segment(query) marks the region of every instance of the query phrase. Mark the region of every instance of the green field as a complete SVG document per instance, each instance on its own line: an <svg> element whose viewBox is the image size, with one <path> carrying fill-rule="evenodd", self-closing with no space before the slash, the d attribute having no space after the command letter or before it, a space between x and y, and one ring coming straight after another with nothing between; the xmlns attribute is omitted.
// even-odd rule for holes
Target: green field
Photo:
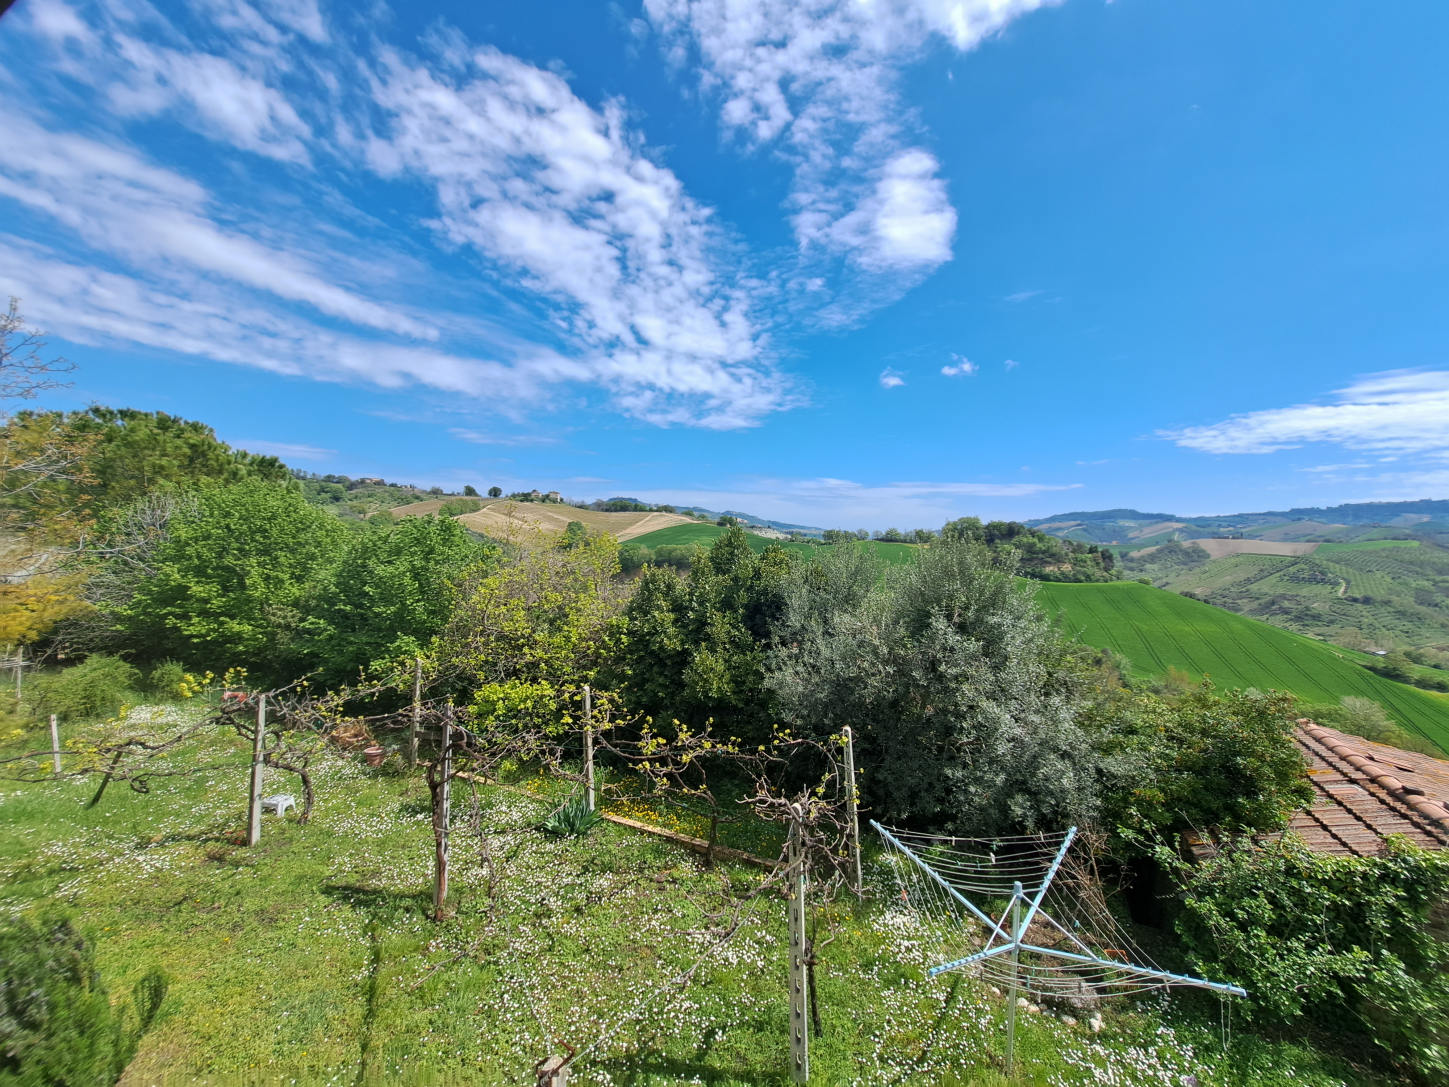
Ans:
<svg viewBox="0 0 1449 1087"><path fill-rule="evenodd" d="M1362 668L1369 656L1345 650L1175 594L1131 582L1097 584L1040 584L1036 599L1047 612L1057 618L1065 632L1092 646L1111 649L1127 659L1129 673L1141 678L1164 677L1170 667L1211 678L1216 686L1287 690L1309 702L1335 702L1345 695L1363 696L1379 703L1398 724L1449 751L1449 697L1389 681Z"/></svg>
<svg viewBox="0 0 1449 1087"><path fill-rule="evenodd" d="M672 526L632 538L628 543L639 544L652 549L660 546L696 544L707 547L727 530L717 525L705 523ZM915 544L870 541L859 541L858 546L867 547L885 561L893 564L908 562L915 551ZM773 539L746 532L746 538L751 548L758 553L773 543L788 550L811 555L818 555L825 545Z"/></svg>

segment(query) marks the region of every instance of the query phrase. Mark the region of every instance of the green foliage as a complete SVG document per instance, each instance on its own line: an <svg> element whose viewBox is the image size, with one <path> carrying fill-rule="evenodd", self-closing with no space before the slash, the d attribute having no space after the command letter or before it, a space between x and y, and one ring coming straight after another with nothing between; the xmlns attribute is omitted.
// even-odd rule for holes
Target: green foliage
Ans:
<svg viewBox="0 0 1449 1087"><path fill-rule="evenodd" d="M38 678L35 683L37 709L46 714L54 713L71 720L115 714L123 703L133 700L140 685L140 674L136 668L118 657L102 654L93 654L80 663Z"/></svg>
<svg viewBox="0 0 1449 1087"><path fill-rule="evenodd" d="M714 719L722 735L737 736L752 744L767 740L773 720L769 693L764 684L764 649L783 605L782 584L792 565L792 556L782 548L768 548L757 557L742 529L735 525L720 536L708 552L697 548L687 580L662 567L647 567L625 612L625 638L616 660L617 684L631 707L664 722L675 718L695 729Z"/></svg>
<svg viewBox="0 0 1449 1087"><path fill-rule="evenodd" d="M1280 829L1294 810L1312 801L1314 793L1304 774L1302 758L1291 738L1297 711L1291 695L1237 691L1217 693L1206 683L1172 699L1145 692L1118 692L1085 708L1079 720L1096 738L1110 786L1104 792L1104 822L1132 836L1167 837L1186 831L1239 831Z"/></svg>
<svg viewBox="0 0 1449 1087"><path fill-rule="evenodd" d="M159 489L256 480L286 485L291 478L285 465L277 458L235 450L216 438L211 426L163 413L95 406L82 411L48 414L69 437L86 445L80 471L50 484L61 491L69 508L96 517Z"/></svg>
<svg viewBox="0 0 1449 1087"><path fill-rule="evenodd" d="M1310 705L1303 708L1304 715L1323 725L1376 742L1435 756L1441 755L1436 746L1419 736L1406 732L1391 719L1382 706L1373 700L1357 696L1345 696L1335 704Z"/></svg>
<svg viewBox="0 0 1449 1087"><path fill-rule="evenodd" d="M0 920L0 1085L27 1087L108 1087L118 1078L135 1047L112 1008L97 971L91 946L63 917L51 913L35 923L13 916Z"/></svg>
<svg viewBox="0 0 1449 1087"><path fill-rule="evenodd" d="M1072 723L1078 696L1059 676L1061 649L1052 628L1016 577L1011 553L991 553L984 544L962 539L922 549L918 562L884 572L844 549L794 572L786 586L784 614L768 659L767 680L784 721L821 735L849 725L856 730L861 765L871 768L862 786L865 803L881 818L973 834L1045 829L1088 820L1096 808L1096 773L1086 736Z"/></svg>
<svg viewBox="0 0 1449 1087"><path fill-rule="evenodd" d="M478 511L484 505L477 497L471 498L465 497L453 499L443 503L438 511L438 517L449 518L464 515Z"/></svg>
<svg viewBox="0 0 1449 1087"><path fill-rule="evenodd" d="M1449 895L1449 855L1419 850L1400 839L1390 839L1384 854L1369 859L1315 854L1292 838L1263 847L1245 843L1230 846L1187 875L1187 891L1177 929L1194 967L1206 975L1227 978L1250 990L1248 1013L1256 1019L1288 1026L1308 1021L1333 1032L1358 1034L1382 1048L1400 1067L1426 1082L1442 1083L1449 1074L1449 952L1444 911Z"/></svg>
<svg viewBox="0 0 1449 1087"><path fill-rule="evenodd" d="M1399 725L1449 750L1449 699L1377 677L1359 665L1367 656L1346 651L1171 593L1126 582L1093 585L1042 584L1037 598L1058 620L1062 631L1092 646L1111 649L1127 661L1132 679L1150 681L1165 676L1169 667L1179 667L1198 681L1207 673L1219 688L1284 689L1312 703L1332 703L1349 694L1379 702Z"/></svg>
<svg viewBox="0 0 1449 1087"><path fill-rule="evenodd" d="M502 496L502 488L497 486L492 486L487 490L488 497L496 499Z"/></svg>
<svg viewBox="0 0 1449 1087"><path fill-rule="evenodd" d="M183 663L173 660L168 659L157 662L148 673L146 686L149 693L168 699L176 698L185 677L186 671Z"/></svg>
<svg viewBox="0 0 1449 1087"><path fill-rule="evenodd" d="M307 625L310 633L309 660L319 667L324 682L337 683L355 679L359 670L375 662L415 655L445 626L453 600L452 583L471 567L498 561L497 548L474 543L459 522L441 517L404 517L393 523L370 520L362 531L348 542L347 550L319 594L319 603Z"/></svg>
<svg viewBox="0 0 1449 1087"><path fill-rule="evenodd" d="M524 552L505 564L486 563L469 572L458 590L455 608L435 647L439 668L465 685L474 715L481 723L518 723L545 729L558 726L570 714L573 694L581 684L591 683L617 642L619 600L617 544L613 537L601 534L572 549L550 548Z"/></svg>
<svg viewBox="0 0 1449 1087"><path fill-rule="evenodd" d="M546 818L539 826L543 831L562 837L582 837L603 821L602 815L589 807L587 796L581 792L572 796Z"/></svg>
<svg viewBox="0 0 1449 1087"><path fill-rule="evenodd" d="M481 497L477 489L473 485L469 484L464 486L463 493L464 497L478 498Z"/></svg>
<svg viewBox="0 0 1449 1087"><path fill-rule="evenodd" d="M559 542L559 547L566 549L570 549L580 546L588 540L588 529L582 522L569 520Z"/></svg>
<svg viewBox="0 0 1449 1087"><path fill-rule="evenodd" d="M166 538L155 547L149 575L137 581L130 597L100 604L118 642L140 660L175 658L192 663L246 667L260 678L290 678L304 661L303 622L314 606L319 589L343 555L348 530L341 522L309 504L297 491L258 480L204 490L194 504L178 511L170 520Z"/></svg>

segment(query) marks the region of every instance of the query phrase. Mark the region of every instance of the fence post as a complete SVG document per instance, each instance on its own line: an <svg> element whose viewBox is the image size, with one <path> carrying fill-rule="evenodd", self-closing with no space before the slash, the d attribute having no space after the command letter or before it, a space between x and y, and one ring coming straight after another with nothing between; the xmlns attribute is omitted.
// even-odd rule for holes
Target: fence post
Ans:
<svg viewBox="0 0 1449 1087"><path fill-rule="evenodd" d="M588 808L592 813L596 807L596 800L594 766L591 689L589 685L583 685L583 707L585 726L584 740L585 744L585 779Z"/></svg>
<svg viewBox="0 0 1449 1087"><path fill-rule="evenodd" d="M17 645L15 658L13 662L14 672L15 702L20 705L22 699L22 674L25 663L24 658L24 645Z"/></svg>
<svg viewBox="0 0 1449 1087"><path fill-rule="evenodd" d="M845 739L846 791L851 847L853 855L854 891L859 896L863 896L863 879L858 818L856 777L853 748L853 729L849 726L844 726L843 731Z"/></svg>
<svg viewBox="0 0 1449 1087"><path fill-rule="evenodd" d="M442 921L448 886L448 866L452 756L452 730L453 708L449 703L443 723L443 738L440 758L441 776L437 805L434 812L435 855L434 920Z"/></svg>
<svg viewBox="0 0 1449 1087"><path fill-rule="evenodd" d="M790 1007L790 1068L792 1082L807 1084L809 1077L807 1002L806 927L805 921L806 875L802 843L803 814L797 804L792 806L793 816L788 847L789 883L789 933L790 955L789 985Z"/></svg>
<svg viewBox="0 0 1449 1087"><path fill-rule="evenodd" d="M413 698L409 736L408 757L408 765L410 769L416 768L419 742L421 682L422 678L422 664L421 657L416 657L415 662L415 669L413 691Z"/></svg>
<svg viewBox="0 0 1449 1087"><path fill-rule="evenodd" d="M1008 1077L1012 1076L1014 1069L1015 1035L1016 1031L1020 945L1023 937L1021 907L1023 892L1022 883L1016 882L1013 889L1013 897L1011 903L1011 926L1013 945L1010 961L1011 969L1008 997L1008 1005L1006 1071Z"/></svg>
<svg viewBox="0 0 1449 1087"><path fill-rule="evenodd" d="M53 772L58 775L62 772L60 742L57 715L52 713L49 717L49 722L52 750Z"/></svg>
<svg viewBox="0 0 1449 1087"><path fill-rule="evenodd" d="M258 699L257 714L250 782L250 795L248 817L248 846L258 845L261 835L261 797L263 789L263 775L264 743L266 716L266 694L259 694Z"/></svg>

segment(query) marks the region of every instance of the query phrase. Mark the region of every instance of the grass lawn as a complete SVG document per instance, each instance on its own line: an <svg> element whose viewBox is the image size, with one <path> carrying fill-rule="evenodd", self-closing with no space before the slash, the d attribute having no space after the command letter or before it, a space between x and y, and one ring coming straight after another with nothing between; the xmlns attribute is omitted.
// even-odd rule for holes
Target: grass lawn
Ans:
<svg viewBox="0 0 1449 1087"><path fill-rule="evenodd" d="M425 784L389 768L371 769L341 752L326 756L317 774L318 806L310 826L269 816L255 850L234 844L244 820L248 752L228 730L203 736L172 759L173 767L211 767L193 775L156 779L146 796L115 783L95 808L86 809L95 781L0 782L0 909L28 912L49 903L66 909L95 942L100 970L116 1001L153 965L171 975L169 995L122 1083L479 1084L532 1082L532 1065L564 1042L589 1049L574 1066L576 1084L783 1083L786 1064L785 905L775 896L762 899L736 937L723 945L703 929L724 882L743 892L762 878L754 869L706 869L698 858L654 837L607 823L579 841L551 838L535 828L554 800L481 788L481 818L498 879L491 899L469 820L469 790L456 786L452 918L428 921L432 841ZM933 930L898 909L883 866L870 863L873 897L834 904L824 918L839 934L820 954L819 994L825 1034L812 1043L813 1083L1001 1084L1002 1002L967 977L926 980L923 968L961 952L962 934ZM1021 1016L1018 1083L1054 1083L1250 1084L1343 1082L1345 1068L1304 1045L1258 1039L1238 1025L1225 1052L1215 1005L1177 996L1170 1004L1114 1005L1100 1035L1043 1014ZM712 954L688 990L671 988L669 980L706 951ZM158 714L158 726L196 708L138 709L132 720ZM9 740L12 752L43 746L40 730ZM267 790L297 791L281 776Z"/></svg>

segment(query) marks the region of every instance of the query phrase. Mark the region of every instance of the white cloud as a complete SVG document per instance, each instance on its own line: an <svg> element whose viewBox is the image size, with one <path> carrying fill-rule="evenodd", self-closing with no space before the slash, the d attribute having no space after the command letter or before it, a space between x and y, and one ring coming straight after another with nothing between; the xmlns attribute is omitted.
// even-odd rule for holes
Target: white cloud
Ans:
<svg viewBox="0 0 1449 1087"><path fill-rule="evenodd" d="M384 58L372 92L386 123L366 141L368 160L382 176L415 178L432 188L439 206L439 228L451 243L469 247L559 306L562 331L578 345L582 363L625 413L660 424L683 423L721 429L753 425L764 415L796 402L788 384L768 359L765 339L751 317L751 287L732 273L709 210L690 200L676 176L644 154L616 103L597 111L574 95L563 78L490 48L474 50L467 72L456 80L392 53Z"/></svg>
<svg viewBox="0 0 1449 1087"><path fill-rule="evenodd" d="M963 376L975 376L979 371L979 366L964 356L957 354L951 354L952 363L942 367L940 373L948 377Z"/></svg>
<svg viewBox="0 0 1449 1087"><path fill-rule="evenodd" d="M906 383L901 372L895 370L892 368L888 367L879 375L879 383L882 388L889 389L904 386Z"/></svg>
<svg viewBox="0 0 1449 1087"><path fill-rule="evenodd" d="M625 491L649 502L672 502L714 509L736 509L774 519L826 527L935 527L967 513L1025 516L1018 503L1046 494L1077 489L1081 484L904 481L875 484L826 477L805 479L755 478L737 481L731 485L640 490L625 483Z"/></svg>
<svg viewBox="0 0 1449 1087"><path fill-rule="evenodd" d="M258 454L274 456L286 461L304 460L311 461L319 461L329 459L337 454L336 450L301 444L251 439L235 439L228 443L234 447Z"/></svg>
<svg viewBox="0 0 1449 1087"><path fill-rule="evenodd" d="M670 65L681 71L698 72L703 89L719 103L721 125L751 149L769 148L784 156L793 167L792 222L799 246L845 252L850 260L870 271L912 269L922 276L949 258L956 220L933 156L913 144L914 118L902 104L897 87L900 71L940 37L960 51L971 50L1019 16L1056 0L644 0Z"/></svg>
<svg viewBox="0 0 1449 1087"><path fill-rule="evenodd" d="M1013 359L1007 359L1004 363L1004 369L1008 371L1014 370L1016 368L1020 365L1018 361Z"/></svg>
<svg viewBox="0 0 1449 1087"><path fill-rule="evenodd" d="M1305 404L1238 414L1216 424L1159 431L1158 435L1185 447L1211 453L1244 454L1269 453L1313 443L1331 443L1350 449L1382 453L1449 454L1449 371L1397 371L1369 375L1332 394L1333 403Z"/></svg>
<svg viewBox="0 0 1449 1087"><path fill-rule="evenodd" d="M1013 304L1019 304L1030 300L1043 294L1043 291L1039 289L1032 289L1015 292L1004 297L1003 301Z"/></svg>
<svg viewBox="0 0 1449 1087"><path fill-rule="evenodd" d="M73 134L48 132L16 115L7 120L7 154L0 158L0 196L7 196L69 228L91 246L129 264L206 273L312 307L321 312L368 327L434 340L438 332L428 325L332 283L303 253L279 251L239 232L221 228L209 217L211 197L200 185L172 171L154 165L128 149Z"/></svg>
<svg viewBox="0 0 1449 1087"><path fill-rule="evenodd" d="M473 444L512 447L551 445L560 443L559 437L547 435L509 435L489 433L470 428L454 427L449 429L450 436Z"/></svg>

